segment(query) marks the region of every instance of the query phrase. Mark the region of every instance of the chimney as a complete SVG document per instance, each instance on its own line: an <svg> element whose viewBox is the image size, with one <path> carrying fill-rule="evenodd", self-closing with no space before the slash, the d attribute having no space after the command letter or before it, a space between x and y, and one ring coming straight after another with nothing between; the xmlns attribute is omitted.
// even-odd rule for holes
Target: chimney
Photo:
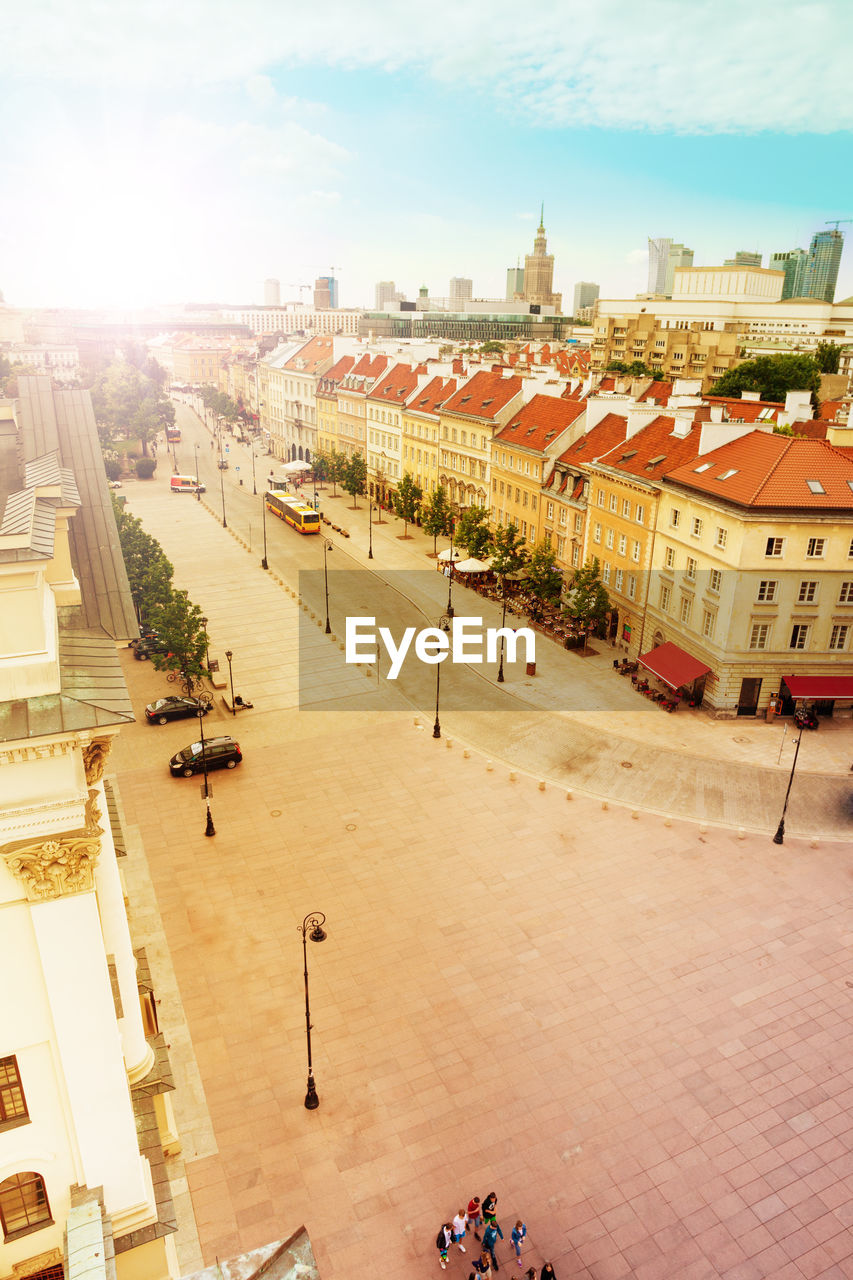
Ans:
<svg viewBox="0 0 853 1280"><path fill-rule="evenodd" d="M454 357L452 361L452 370L454 374L462 375L464 372L463 363L462 359L458 357Z"/></svg>
<svg viewBox="0 0 853 1280"><path fill-rule="evenodd" d="M712 404L710 407L710 421L716 423L721 423L723 420L723 412L724 406L719 404Z"/></svg>
<svg viewBox="0 0 853 1280"><path fill-rule="evenodd" d="M756 391L741 390L741 400L747 402L759 402L761 398L760 392Z"/></svg>
<svg viewBox="0 0 853 1280"><path fill-rule="evenodd" d="M691 410L689 414L683 414L675 411L673 428L671 434L677 438L684 439L689 435L693 425L693 411Z"/></svg>

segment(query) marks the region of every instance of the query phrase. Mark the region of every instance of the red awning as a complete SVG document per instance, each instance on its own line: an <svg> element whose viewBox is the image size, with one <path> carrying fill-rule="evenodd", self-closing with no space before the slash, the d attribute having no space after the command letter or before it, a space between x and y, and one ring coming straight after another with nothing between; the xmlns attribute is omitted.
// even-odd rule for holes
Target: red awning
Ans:
<svg viewBox="0 0 853 1280"><path fill-rule="evenodd" d="M672 642L666 642L639 658L640 664L673 689L692 684L696 679L710 671L709 667L683 650Z"/></svg>
<svg viewBox="0 0 853 1280"><path fill-rule="evenodd" d="M787 686L793 698L833 699L838 698L853 698L853 675L830 675L828 676L796 676L784 677L784 682Z"/></svg>

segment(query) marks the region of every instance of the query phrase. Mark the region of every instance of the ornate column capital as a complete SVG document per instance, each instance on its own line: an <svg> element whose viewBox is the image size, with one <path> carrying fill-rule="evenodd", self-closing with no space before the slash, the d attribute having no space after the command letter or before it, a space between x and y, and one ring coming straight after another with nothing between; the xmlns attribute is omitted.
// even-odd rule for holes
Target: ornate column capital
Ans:
<svg viewBox="0 0 853 1280"><path fill-rule="evenodd" d="M41 902L65 896L92 891L94 887L94 872L101 846L100 837L104 831L99 824L98 792L90 788L86 809L86 822L83 829L53 835L45 839L30 841L15 841L0 847L0 854L10 873L24 886L28 902Z"/></svg>

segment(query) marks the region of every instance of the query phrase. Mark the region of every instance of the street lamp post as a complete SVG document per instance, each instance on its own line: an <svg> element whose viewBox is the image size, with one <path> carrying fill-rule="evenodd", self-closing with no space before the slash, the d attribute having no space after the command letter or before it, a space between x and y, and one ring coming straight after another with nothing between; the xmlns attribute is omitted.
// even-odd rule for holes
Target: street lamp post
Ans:
<svg viewBox="0 0 853 1280"><path fill-rule="evenodd" d="M223 464L222 443L221 431L219 437L219 467L221 495L222 513L222 522L223 528L227 528L224 492L224 478L223 474L224 470Z"/></svg>
<svg viewBox="0 0 853 1280"><path fill-rule="evenodd" d="M372 497L370 497L369 502L369 543L368 558L373 559L372 540Z"/></svg>
<svg viewBox="0 0 853 1280"><path fill-rule="evenodd" d="M204 729L203 730L204 708L199 704L198 715L200 730L200 738L204 781L203 786L203 798L206 803L206 825L204 835L209 838L216 834L211 813L209 800L210 796L205 748Z"/></svg>
<svg viewBox="0 0 853 1280"><path fill-rule="evenodd" d="M262 517L264 553L261 562L262 569L268 570L267 547L266 516L267 503L265 492L262 498Z"/></svg>
<svg viewBox="0 0 853 1280"><path fill-rule="evenodd" d="M256 457L254 443L254 439L250 445L252 461L253 494L255 496L257 495L256 478L256 474L255 467Z"/></svg>
<svg viewBox="0 0 853 1280"><path fill-rule="evenodd" d="M785 797L782 813L777 830L773 837L773 843L780 845L784 844L785 822L785 818L790 794L793 782L797 759L803 732L804 725L801 725L796 743L795 748L791 771Z"/></svg>
<svg viewBox="0 0 853 1280"><path fill-rule="evenodd" d="M322 927L326 918L324 914L318 912L307 915L301 925L296 927L302 932L304 960L304 984L308 1070L307 1089L304 1105L306 1109L314 1110L320 1105L313 1074L311 1043L311 1027L309 996L307 956L307 939L309 938L314 942L322 942L327 936Z"/></svg>
<svg viewBox="0 0 853 1280"><path fill-rule="evenodd" d="M441 737L441 731L439 717L440 679L441 662L436 662L436 703L435 720L433 730L433 737L437 739ZM441 617L438 624L439 628L446 633L450 631L453 614L446 614Z"/></svg>
<svg viewBox="0 0 853 1280"><path fill-rule="evenodd" d="M206 665L209 673L210 669L209 648L209 637L207 631L208 618L203 615L200 619L202 625L204 629L205 643Z"/></svg>
<svg viewBox="0 0 853 1280"><path fill-rule="evenodd" d="M331 634L331 630L329 612L329 594L328 579L327 554L334 549L331 540L326 538L323 545L324 555L324 574L326 611L325 634Z"/></svg>
<svg viewBox="0 0 853 1280"><path fill-rule="evenodd" d="M231 695L231 705L232 715L236 717L236 708L234 696L234 690L232 664L233 652L230 650L226 650L225 655L229 668L229 676Z"/></svg>
<svg viewBox="0 0 853 1280"><path fill-rule="evenodd" d="M497 682L504 682L504 656L506 613L506 589L505 585L506 581L505 575L501 575L502 593L502 611L500 660L497 678Z"/></svg>
<svg viewBox="0 0 853 1280"><path fill-rule="evenodd" d="M446 610L447 615L453 619L454 613L452 602L453 561L453 546L454 524L453 517L451 513L450 522L450 554L448 578L448 600Z"/></svg>
<svg viewBox="0 0 853 1280"><path fill-rule="evenodd" d="M199 503L201 502L200 489L198 449L198 443L194 443L195 461L196 496Z"/></svg>

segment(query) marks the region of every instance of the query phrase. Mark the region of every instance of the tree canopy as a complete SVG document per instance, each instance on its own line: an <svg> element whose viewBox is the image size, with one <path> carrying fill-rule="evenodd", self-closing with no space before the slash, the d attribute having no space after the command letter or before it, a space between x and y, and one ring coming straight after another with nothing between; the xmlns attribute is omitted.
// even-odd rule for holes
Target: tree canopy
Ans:
<svg viewBox="0 0 853 1280"><path fill-rule="evenodd" d="M191 601L186 590L171 591L169 598L154 609L149 619L168 649L167 653L151 652L152 665L159 670L174 670L190 681L201 678L206 674L205 661L207 640L200 608Z"/></svg>
<svg viewBox="0 0 853 1280"><path fill-rule="evenodd" d="M544 537L534 548L527 566L527 582L534 595L544 603L558 601L561 594L563 579L556 565L555 553L548 539Z"/></svg>
<svg viewBox="0 0 853 1280"><path fill-rule="evenodd" d="M437 537L444 534L449 530L450 509L443 486L439 486L421 503L421 522L424 532L434 539L434 554L437 554Z"/></svg>
<svg viewBox="0 0 853 1280"><path fill-rule="evenodd" d="M575 571L565 598L567 615L584 625L585 633L590 629L590 624L594 624L602 620L610 609L610 601L606 590L600 578L600 561L594 557L581 568Z"/></svg>
<svg viewBox="0 0 853 1280"><path fill-rule="evenodd" d="M640 360L635 360L629 363L616 359L610 361L606 367L606 371L613 371L625 374L632 377L639 378L647 377L657 381L664 378L662 371L653 369Z"/></svg>
<svg viewBox="0 0 853 1280"><path fill-rule="evenodd" d="M491 546L491 535L488 522L488 510L483 506L473 504L462 511L457 522L454 536L457 543L466 549L468 557L483 558L489 554Z"/></svg>
<svg viewBox="0 0 853 1280"><path fill-rule="evenodd" d="M404 538L407 537L407 531L408 523L413 523L417 516L423 494L422 490L414 481L410 473L406 472L396 488L393 497L394 508L396 513L404 522Z"/></svg>
<svg viewBox="0 0 853 1280"><path fill-rule="evenodd" d="M818 342L815 354L815 361L821 373L832 374L838 373L839 369L841 349L835 342Z"/></svg>
<svg viewBox="0 0 853 1280"><path fill-rule="evenodd" d="M102 443L118 438L139 439L143 452L147 456L149 442L162 430L174 424L175 418L174 406L156 383L133 365L122 361L111 365L97 377L91 391L92 402Z"/></svg>
<svg viewBox="0 0 853 1280"><path fill-rule="evenodd" d="M344 459L343 474L339 476L342 487L353 497L353 508L357 507L357 496L366 492L367 470L366 460L359 451Z"/></svg>
<svg viewBox="0 0 853 1280"><path fill-rule="evenodd" d="M781 354L769 356L761 356L743 362L727 371L710 389L709 395L728 396L738 395L743 391L758 392L762 400L773 402L784 402L788 391L795 390L807 390L813 393L813 405L820 385L820 369L814 357L801 354Z"/></svg>
<svg viewBox="0 0 853 1280"><path fill-rule="evenodd" d="M499 525L491 536L492 571L502 579L511 574L516 573L527 563L529 556L524 540L515 524Z"/></svg>
<svg viewBox="0 0 853 1280"><path fill-rule="evenodd" d="M172 592L173 566L163 552L159 542L144 530L141 520L128 512L113 498L113 506L122 554L138 619L150 622L155 611L167 602Z"/></svg>

